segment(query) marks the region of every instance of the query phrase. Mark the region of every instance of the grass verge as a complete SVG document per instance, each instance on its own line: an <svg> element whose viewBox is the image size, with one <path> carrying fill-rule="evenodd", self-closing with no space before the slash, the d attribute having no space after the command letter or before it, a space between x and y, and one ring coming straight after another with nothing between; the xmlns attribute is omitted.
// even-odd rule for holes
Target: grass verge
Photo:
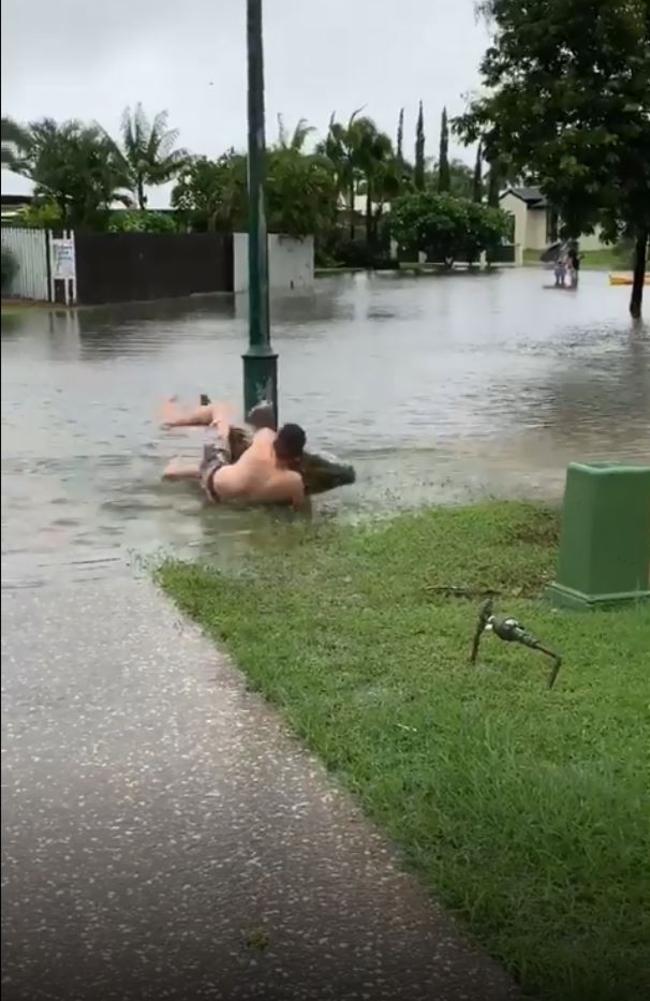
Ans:
<svg viewBox="0 0 650 1001"><path fill-rule="evenodd" d="M461 509L434 509L373 526L286 528L234 578L204 566L168 562L158 571L161 584L182 608L231 651L252 685L280 707L292 726L361 799L367 811L400 846L405 861L526 988L554 1001L633 1001L650 996L650 811L648 799L650 732L650 608L638 607L612 613L554 613L537 598L552 573L556 555L557 515L532 505L497 503ZM477 602L444 597L436 587L496 588L499 609L516 615L566 658L554 690L546 691L546 658L487 636L476 669L467 664Z"/></svg>
<svg viewBox="0 0 650 1001"><path fill-rule="evenodd" d="M610 248L606 247L597 250L581 252L581 268L589 270L618 271L627 272L633 269L633 252L629 249L614 246ZM527 249L524 253L524 264L540 266L540 251Z"/></svg>

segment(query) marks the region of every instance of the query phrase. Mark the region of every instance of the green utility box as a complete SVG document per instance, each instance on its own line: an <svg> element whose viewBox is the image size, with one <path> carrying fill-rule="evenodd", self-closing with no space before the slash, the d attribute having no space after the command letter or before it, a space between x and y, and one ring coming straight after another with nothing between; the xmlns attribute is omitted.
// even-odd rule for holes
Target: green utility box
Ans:
<svg viewBox="0 0 650 1001"><path fill-rule="evenodd" d="M650 467L617 465L613 463L572 464L568 466L564 499L557 579L546 591L554 605L580 609L615 606L621 603L650 600Z"/></svg>

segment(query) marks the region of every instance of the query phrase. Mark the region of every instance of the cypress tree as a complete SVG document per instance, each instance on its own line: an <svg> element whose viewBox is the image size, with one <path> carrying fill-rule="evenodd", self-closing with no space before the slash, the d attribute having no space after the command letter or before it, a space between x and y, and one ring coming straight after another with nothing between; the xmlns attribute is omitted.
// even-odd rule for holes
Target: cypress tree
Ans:
<svg viewBox="0 0 650 1001"><path fill-rule="evenodd" d="M450 189L450 173L448 155L449 133L446 108L443 108L441 122L440 145L438 168L438 192L448 192Z"/></svg>
<svg viewBox="0 0 650 1001"><path fill-rule="evenodd" d="M425 158L425 141L423 121L423 108L422 101L420 101L416 130L415 157L414 181L416 189L420 190L424 190Z"/></svg>
<svg viewBox="0 0 650 1001"><path fill-rule="evenodd" d="M399 113L397 133L396 152L396 158L400 166L403 164L403 135L404 113L404 108L402 107Z"/></svg>

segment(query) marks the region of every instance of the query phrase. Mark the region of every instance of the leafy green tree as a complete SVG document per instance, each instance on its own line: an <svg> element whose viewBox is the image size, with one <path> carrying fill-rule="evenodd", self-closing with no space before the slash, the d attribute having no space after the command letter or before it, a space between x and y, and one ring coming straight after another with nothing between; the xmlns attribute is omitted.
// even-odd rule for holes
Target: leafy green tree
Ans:
<svg viewBox="0 0 650 1001"><path fill-rule="evenodd" d="M267 222L270 231L300 237L324 232L334 226L336 221L338 189L334 168L327 158L319 154L303 155L298 149L290 148L271 150L267 156L266 200Z"/></svg>
<svg viewBox="0 0 650 1001"><path fill-rule="evenodd" d="M438 189L439 193L451 191L451 184L450 169L448 156L449 132L446 108L443 108L441 119L440 141L438 165Z"/></svg>
<svg viewBox="0 0 650 1001"><path fill-rule="evenodd" d="M179 134L178 130L168 128L168 111L162 111L150 122L139 102L132 113L130 108L126 108L123 113L121 127L121 153L123 160L123 170L129 179L129 187L136 198L139 209L145 211L147 204L146 187L161 185L177 176L188 158L187 150L174 148Z"/></svg>
<svg viewBox="0 0 650 1001"><path fill-rule="evenodd" d="M290 144L269 150L267 156L265 189L268 230L298 237L323 231L333 226L336 219L338 189L334 168L327 158L319 154L305 155ZM247 221L246 157L231 150L216 161L198 158L186 166L172 192L171 201L183 223L196 230L246 230Z"/></svg>
<svg viewBox="0 0 650 1001"><path fill-rule="evenodd" d="M483 251L490 251L500 244L507 233L510 225L508 215L503 211L479 204L468 199L454 197L448 193L436 193L430 190L423 192L417 191L400 196L392 205L389 223L392 235L399 243L417 251L424 251L430 260L443 260L449 268L461 256L471 262L475 262Z"/></svg>
<svg viewBox="0 0 650 1001"><path fill-rule="evenodd" d="M11 162L11 168L33 181L35 198L54 203L57 207L62 225L71 228L80 227L103 228L108 218L111 204L117 201L130 204L129 181L112 141L98 126L87 126L75 120L59 124L50 118L31 123L24 131L25 141L20 157Z"/></svg>
<svg viewBox="0 0 650 1001"><path fill-rule="evenodd" d="M456 197L465 198L473 198L474 188L474 172L467 164L458 159L454 158L448 165L449 171L449 192ZM429 183L433 190L437 191L439 183L439 166L436 164L428 176L429 178Z"/></svg>
<svg viewBox="0 0 650 1001"><path fill-rule="evenodd" d="M650 5L647 0L541 0L534 4L522 4L520 0L488 0L482 5L489 17L493 38L480 67L488 93L472 102L467 114L458 119L458 130L467 142L482 137L487 160L504 157L512 168L535 179L561 216L564 236L576 238L600 225L605 237L613 242L622 235L631 236L635 244L635 266L630 311L635 318L641 315L644 276L650 227Z"/></svg>
<svg viewBox="0 0 650 1001"><path fill-rule="evenodd" d="M419 106L419 110L416 128L415 159L414 175L413 179L416 190L423 190L425 182L425 141L423 117L423 105L421 100Z"/></svg>
<svg viewBox="0 0 650 1001"><path fill-rule="evenodd" d="M205 157L196 157L185 164L171 193L171 202L183 224L196 231L240 230L247 226L246 158L231 149L216 160L211 160Z"/></svg>

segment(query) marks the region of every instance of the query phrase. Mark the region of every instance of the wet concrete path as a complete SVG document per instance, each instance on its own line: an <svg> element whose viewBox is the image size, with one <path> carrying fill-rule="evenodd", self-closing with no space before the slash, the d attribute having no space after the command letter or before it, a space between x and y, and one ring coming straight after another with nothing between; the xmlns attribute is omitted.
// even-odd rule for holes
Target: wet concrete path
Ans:
<svg viewBox="0 0 650 1001"><path fill-rule="evenodd" d="M499 967L466 942L411 878L400 871L392 847L364 821L355 805L285 731L273 711L245 688L242 676L143 579L7 591L2 607L4 800L3 920L5 1001L136 1001L210 999L271 1001L370 1000L503 1001L518 994Z"/></svg>

